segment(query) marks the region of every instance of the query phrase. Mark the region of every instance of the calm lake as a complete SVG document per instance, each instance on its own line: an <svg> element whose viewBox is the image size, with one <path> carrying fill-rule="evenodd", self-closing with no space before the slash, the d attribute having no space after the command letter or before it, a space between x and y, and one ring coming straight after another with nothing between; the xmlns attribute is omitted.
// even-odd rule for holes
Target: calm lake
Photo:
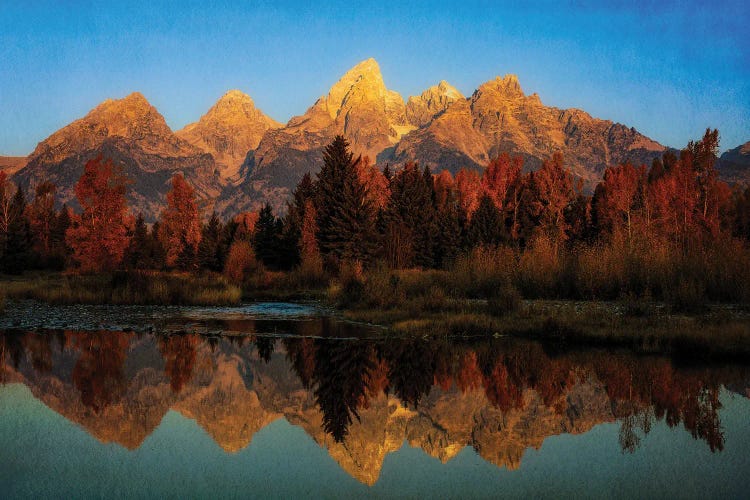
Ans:
<svg viewBox="0 0 750 500"><path fill-rule="evenodd" d="M447 498L498 497L649 497L746 498L750 467L750 364L697 365L664 357L634 355L625 351L575 348L507 338L433 340L385 338L382 329L344 322L312 306L264 303L240 308L47 308L29 303L10 309L0 323L0 496L5 498L160 497L424 497Z"/></svg>

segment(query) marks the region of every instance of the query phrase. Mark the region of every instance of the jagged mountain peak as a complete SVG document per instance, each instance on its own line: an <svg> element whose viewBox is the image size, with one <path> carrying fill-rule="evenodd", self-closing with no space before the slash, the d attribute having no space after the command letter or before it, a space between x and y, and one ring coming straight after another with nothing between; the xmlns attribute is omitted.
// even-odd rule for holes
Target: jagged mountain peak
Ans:
<svg viewBox="0 0 750 500"><path fill-rule="evenodd" d="M234 89L228 91L196 122L188 125L175 134L200 149L212 155L216 161L220 176L225 181L236 182L239 170L248 152L256 148L267 130L283 127L282 125L266 115L256 107L251 97L242 91Z"/></svg>
<svg viewBox="0 0 750 500"><path fill-rule="evenodd" d="M521 87L518 77L514 74L507 74L503 77L497 76L493 79L479 86L479 87L475 93L475 95L489 92L501 95L507 97L522 97L525 95Z"/></svg>
<svg viewBox="0 0 750 500"><path fill-rule="evenodd" d="M81 152L98 147L107 139L118 137L138 144L148 152L167 152L173 155L191 155L197 152L194 148L176 138L162 116L140 92L134 92L121 99L108 99L99 104L83 117L58 130L39 144L29 159L43 158L45 162L57 162L75 151Z"/></svg>
<svg viewBox="0 0 750 500"><path fill-rule="evenodd" d="M413 96L409 97L406 107L406 115L409 122L415 126L420 127L426 125L432 121L436 116L445 111L452 102L466 98L454 87L444 80L441 80L438 84L428 88L419 96Z"/></svg>
<svg viewBox="0 0 750 500"><path fill-rule="evenodd" d="M386 87L378 64L372 57L359 63L346 72L330 89L325 99L327 111L332 119L336 119L347 104L353 104L351 100L364 101L376 100L384 98L391 92Z"/></svg>

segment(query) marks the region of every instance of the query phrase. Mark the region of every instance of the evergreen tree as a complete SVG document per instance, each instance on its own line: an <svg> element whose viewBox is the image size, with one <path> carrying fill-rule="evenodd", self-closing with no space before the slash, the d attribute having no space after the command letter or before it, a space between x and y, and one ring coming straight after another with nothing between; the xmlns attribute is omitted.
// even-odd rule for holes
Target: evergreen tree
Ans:
<svg viewBox="0 0 750 500"><path fill-rule="evenodd" d="M278 253L281 228L276 218L273 214L271 206L267 203L260 212L258 220L256 224L253 240L253 245L256 256L266 267L277 269L279 262L279 257Z"/></svg>
<svg viewBox="0 0 750 500"><path fill-rule="evenodd" d="M336 261L347 259L368 262L375 251L375 212L366 195L366 189L359 179L357 169L358 160L354 160L347 141L342 136L338 136L324 149L324 164L318 175L317 188L317 237L320 251L323 256Z"/></svg>
<svg viewBox="0 0 750 500"><path fill-rule="evenodd" d="M5 238L5 246L0 267L3 272L10 274L19 274L27 269L29 261L29 253L31 249L30 231L29 224L25 214L26 210L26 202L24 194L20 187L18 187L12 199L10 206L10 216L7 225L8 229Z"/></svg>
<svg viewBox="0 0 750 500"><path fill-rule="evenodd" d="M437 231L434 184L428 168L421 172L416 164L410 163L390 181L391 195L384 215L386 230L386 247L392 249L387 253L391 254L391 264L398 266L413 266L432 267L435 263L434 253L435 235Z"/></svg>
<svg viewBox="0 0 750 500"><path fill-rule="evenodd" d="M221 242L223 231L222 225L216 213L214 212L206 225L203 226L201 240L198 246L198 263L201 268L220 273L223 268L224 261L221 248Z"/></svg>
<svg viewBox="0 0 750 500"><path fill-rule="evenodd" d="M67 205L63 205L54 222L50 235L51 254L49 266L54 269L60 270L65 268L71 255L72 251L66 242L66 233L71 224L70 210Z"/></svg>
<svg viewBox="0 0 750 500"><path fill-rule="evenodd" d="M444 268L453 263L463 248L465 228L466 221L463 212L456 203L447 203L437 214L437 225L438 235L435 246L435 266Z"/></svg>
<svg viewBox="0 0 750 500"><path fill-rule="evenodd" d="M484 194L479 201L479 205L472 218L469 227L469 235L472 246L483 245L498 245L504 241L506 237L502 215L490 196Z"/></svg>
<svg viewBox="0 0 750 500"><path fill-rule="evenodd" d="M149 249L150 245L148 229L145 223L143 215L139 214L136 219L135 225L131 239L123 259L126 268L131 269L145 269L150 268L149 255Z"/></svg>
<svg viewBox="0 0 750 500"><path fill-rule="evenodd" d="M166 268L166 255L167 253L160 237L161 229L158 221L153 224L150 232L149 245L149 252L150 258L153 264L153 269L157 269L160 270Z"/></svg>
<svg viewBox="0 0 750 500"><path fill-rule="evenodd" d="M198 268L197 252L196 247L188 241L186 233L181 236L180 252L175 262L175 266L180 270L185 271L194 271Z"/></svg>

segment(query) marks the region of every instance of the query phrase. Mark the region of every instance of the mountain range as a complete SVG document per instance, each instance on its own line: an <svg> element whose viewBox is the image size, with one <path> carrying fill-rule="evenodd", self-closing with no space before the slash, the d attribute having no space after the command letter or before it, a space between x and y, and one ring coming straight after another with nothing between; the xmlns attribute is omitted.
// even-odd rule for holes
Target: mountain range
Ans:
<svg viewBox="0 0 750 500"><path fill-rule="evenodd" d="M579 109L560 109L544 105L537 94L525 95L516 75L500 76L479 86L468 98L444 81L405 101L398 93L386 87L377 61L368 58L348 71L303 114L282 125L259 110L249 96L235 89L226 93L197 121L173 133L160 113L138 92L121 99L104 101L85 116L60 129L41 142L26 159L0 157L0 169L7 170L24 189L32 189L45 179L58 185L58 202L75 204L73 189L86 161L100 155L114 160L132 180L129 201L134 211L143 213L149 221L159 216L173 173L181 172L196 189L204 214L216 209L223 216L260 208L266 201L281 211L292 189L306 172L316 173L322 164L322 150L338 133L347 137L355 154L366 155L382 167L387 164L396 167L415 160L436 170L483 169L490 159L504 151L524 157L526 170L534 170L557 150L563 153L567 166L590 192L609 166L625 162L648 164L668 149L630 127L593 117ZM748 143L725 154L719 164L727 181L748 181Z"/></svg>

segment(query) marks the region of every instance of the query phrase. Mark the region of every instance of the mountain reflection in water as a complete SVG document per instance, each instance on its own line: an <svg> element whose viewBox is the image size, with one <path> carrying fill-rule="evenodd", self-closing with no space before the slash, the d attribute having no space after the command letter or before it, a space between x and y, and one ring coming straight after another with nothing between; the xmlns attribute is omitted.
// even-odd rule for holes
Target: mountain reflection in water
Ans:
<svg viewBox="0 0 750 500"><path fill-rule="evenodd" d="M198 423L225 452L234 453L248 446L255 433L280 417L301 428L352 476L370 486L378 480L385 456L407 442L445 463L469 445L487 462L516 470L527 448L539 449L547 437L560 434L582 434L602 423L619 421L619 445L624 452L634 452L655 421L683 429L713 452L721 452L725 445L718 398L723 388L747 396L750 369L742 366L682 366L667 358L637 356L624 352L589 350L556 351L535 342L507 339L477 341L357 338L359 327L325 318L292 321L245 321L236 327L248 332L287 332L290 336L251 335L219 338L185 334L162 335L113 332L44 331L0 333L0 384L23 383L39 401L105 443L114 443L137 450L171 409Z"/></svg>

